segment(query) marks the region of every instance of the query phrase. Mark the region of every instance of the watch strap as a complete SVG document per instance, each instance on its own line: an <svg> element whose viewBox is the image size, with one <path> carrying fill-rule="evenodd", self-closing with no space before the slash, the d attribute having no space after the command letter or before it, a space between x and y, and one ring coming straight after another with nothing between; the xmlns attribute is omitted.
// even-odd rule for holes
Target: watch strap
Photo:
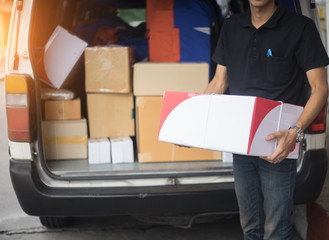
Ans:
<svg viewBox="0 0 329 240"><path fill-rule="evenodd" d="M297 133L296 142L301 142L303 138L303 132L301 128L296 125L294 125L290 127L289 130L292 129L294 129L296 132Z"/></svg>

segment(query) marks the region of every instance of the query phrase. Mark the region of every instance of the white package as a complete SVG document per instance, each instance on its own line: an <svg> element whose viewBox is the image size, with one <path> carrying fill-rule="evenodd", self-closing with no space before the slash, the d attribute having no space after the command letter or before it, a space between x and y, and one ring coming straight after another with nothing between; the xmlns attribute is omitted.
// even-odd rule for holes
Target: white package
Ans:
<svg viewBox="0 0 329 240"><path fill-rule="evenodd" d="M45 46L43 54L43 58L41 60L41 64L39 67L39 74L44 82L49 85L55 88L59 89L63 84L69 74L84 51L88 44L76 36L71 34L65 29L60 26L57 26Z"/></svg>
<svg viewBox="0 0 329 240"><path fill-rule="evenodd" d="M125 137L114 137L110 138L111 146L112 164L118 163L130 163L134 162L134 157L133 142L131 138L127 136Z"/></svg>
<svg viewBox="0 0 329 240"><path fill-rule="evenodd" d="M92 139L88 139L88 160L89 164L111 163L111 147L110 142L108 138L96 138Z"/></svg>

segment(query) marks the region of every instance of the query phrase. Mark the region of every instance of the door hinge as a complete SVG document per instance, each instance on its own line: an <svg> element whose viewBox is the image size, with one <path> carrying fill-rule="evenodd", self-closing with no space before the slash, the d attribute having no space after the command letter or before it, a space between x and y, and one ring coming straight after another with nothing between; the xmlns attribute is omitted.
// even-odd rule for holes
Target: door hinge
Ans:
<svg viewBox="0 0 329 240"><path fill-rule="evenodd" d="M16 40L15 45L14 60L13 69L18 71L19 63L18 46L19 32L21 17L21 13L23 9L23 0L18 0L17 2L16 9L18 13L17 14L17 24L16 29L17 27L16 34Z"/></svg>
<svg viewBox="0 0 329 240"><path fill-rule="evenodd" d="M23 0L18 0L17 2L17 6L16 7L17 11L22 11L23 9Z"/></svg>
<svg viewBox="0 0 329 240"><path fill-rule="evenodd" d="M180 183L179 178L175 177L172 177L168 179L168 184L171 185L179 185Z"/></svg>

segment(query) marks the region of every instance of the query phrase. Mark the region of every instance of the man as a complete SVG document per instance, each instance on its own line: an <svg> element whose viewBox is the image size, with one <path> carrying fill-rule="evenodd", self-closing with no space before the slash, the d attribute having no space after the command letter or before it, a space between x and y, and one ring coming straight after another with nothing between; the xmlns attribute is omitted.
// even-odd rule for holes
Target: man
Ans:
<svg viewBox="0 0 329 240"><path fill-rule="evenodd" d="M297 122L289 129L271 134L265 139L271 141L277 139L277 148L271 156L261 157L234 155L233 166L235 181L235 188L240 211L240 221L246 239L269 239L274 240L293 239L291 218L296 171L296 159L285 159L296 140L300 140L300 135L320 111L327 99L328 90L325 67L329 61L316 28L312 20L298 14L287 11L284 7L276 4L274 0L249 0L250 11L239 15L235 15L226 20L222 28L220 38L213 59L218 65L214 77L204 92L222 94L229 88L230 94L255 96L305 106L304 111ZM311 87L311 95L305 105L303 101L303 88L306 77Z"/></svg>

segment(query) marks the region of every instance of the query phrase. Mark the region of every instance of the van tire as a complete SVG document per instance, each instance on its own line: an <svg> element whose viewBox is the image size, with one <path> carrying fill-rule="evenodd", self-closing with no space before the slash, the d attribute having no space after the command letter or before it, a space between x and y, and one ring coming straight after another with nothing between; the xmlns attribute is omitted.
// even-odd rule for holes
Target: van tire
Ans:
<svg viewBox="0 0 329 240"><path fill-rule="evenodd" d="M72 219L67 217L51 217L48 216L44 217L39 217L40 221L42 225L48 228L55 228L53 229L60 228L64 228L70 226L72 222Z"/></svg>

